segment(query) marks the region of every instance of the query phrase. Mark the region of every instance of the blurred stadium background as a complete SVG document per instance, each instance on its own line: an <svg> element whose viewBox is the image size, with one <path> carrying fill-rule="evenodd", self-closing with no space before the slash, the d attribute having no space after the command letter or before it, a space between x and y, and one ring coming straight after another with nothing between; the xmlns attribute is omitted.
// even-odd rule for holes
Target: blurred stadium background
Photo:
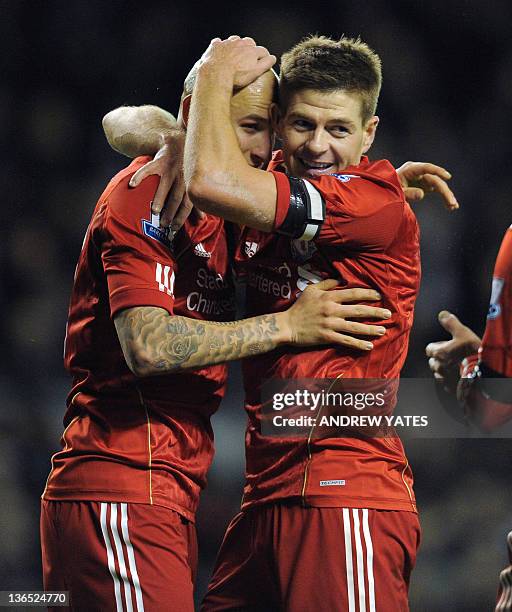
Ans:
<svg viewBox="0 0 512 612"><path fill-rule="evenodd" d="M409 159L434 161L450 168L461 211L449 216L436 200L416 205L422 232L424 277L405 375L429 377L423 351L426 343L443 337L434 315L446 306L481 334L484 327L493 262L503 233L511 221L510 182L512 91L512 3L508 0L398 0L334 1L319 5L295 3L211 3L116 0L48 0L44 2L4 0L0 2L1 73L0 94L0 129L4 150L0 174L6 199L0 209L3 230L0 251L3 357L0 377L0 589L40 589L38 521L39 500L50 465L49 457L58 446L68 382L61 358L68 299L75 264L91 210L106 181L127 162L108 148L101 130L101 116L120 104L152 103L177 111L183 77L213 36L250 35L279 55L307 33L360 35L381 55L384 67L384 85L379 107L381 122L371 157L387 157L397 165ZM407 444L423 523L423 542L411 589L413 612L461 611L478 612L492 608L499 570L505 565L505 533L512 527L511 444L509 440L418 440ZM238 369L234 367L229 397L214 420L218 452L198 518L201 553L198 595L203 592L225 525L238 508L242 484L244 419Z"/></svg>

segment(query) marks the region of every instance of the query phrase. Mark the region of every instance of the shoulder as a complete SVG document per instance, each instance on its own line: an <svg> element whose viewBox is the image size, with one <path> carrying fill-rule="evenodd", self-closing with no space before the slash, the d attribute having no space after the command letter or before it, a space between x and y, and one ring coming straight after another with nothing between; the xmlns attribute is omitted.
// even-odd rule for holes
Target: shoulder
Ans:
<svg viewBox="0 0 512 612"><path fill-rule="evenodd" d="M361 214L370 214L390 204L395 203L401 206L406 204L398 177L394 168L387 160L380 160L376 162L369 162L347 168L343 173L335 173L308 180L321 194L325 201L335 206L340 205L347 208L354 207Z"/></svg>
<svg viewBox="0 0 512 612"><path fill-rule="evenodd" d="M160 227L159 217L151 213L151 204L160 179L157 175L148 177L136 188L129 187L129 180L136 171L151 159L149 156L135 158L131 163L112 178L98 201L97 213L98 221L98 229L107 234L102 234L117 242L139 244L143 248L139 240L152 244L156 241L166 248L170 248L169 229Z"/></svg>
<svg viewBox="0 0 512 612"><path fill-rule="evenodd" d="M100 203L105 207L107 211L123 217L130 216L134 214L149 214L151 201L158 186L159 178L157 175L146 178L138 187L134 188L129 187L129 181L135 172L151 159L149 156L145 156L136 158L125 168L116 174L109 182L99 199Z"/></svg>

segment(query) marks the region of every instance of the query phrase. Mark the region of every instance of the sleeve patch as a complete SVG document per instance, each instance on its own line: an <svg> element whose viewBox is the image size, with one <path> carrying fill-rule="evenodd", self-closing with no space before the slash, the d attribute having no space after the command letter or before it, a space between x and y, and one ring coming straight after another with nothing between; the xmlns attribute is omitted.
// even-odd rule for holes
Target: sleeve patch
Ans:
<svg viewBox="0 0 512 612"><path fill-rule="evenodd" d="M348 182L353 178L360 178L359 175L343 174L334 173L330 175L333 176L342 182Z"/></svg>
<svg viewBox="0 0 512 612"><path fill-rule="evenodd" d="M490 304L487 319L493 320L499 317L501 313L501 304L499 303L502 291L505 283L504 279L498 277L494 277L492 282L492 286Z"/></svg>
<svg viewBox="0 0 512 612"><path fill-rule="evenodd" d="M171 250L172 247L172 236L170 228L162 228L159 224L159 215L151 214L151 222L142 218L142 228L145 235L159 242Z"/></svg>

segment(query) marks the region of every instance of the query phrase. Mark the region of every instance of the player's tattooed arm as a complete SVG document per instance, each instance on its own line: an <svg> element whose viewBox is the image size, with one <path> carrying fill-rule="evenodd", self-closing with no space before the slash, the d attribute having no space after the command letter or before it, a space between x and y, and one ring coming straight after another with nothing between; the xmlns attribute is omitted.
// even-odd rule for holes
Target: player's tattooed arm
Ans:
<svg viewBox="0 0 512 612"><path fill-rule="evenodd" d="M120 341L128 366L138 376L144 376L171 373L220 363L266 352L285 342L287 331L276 314L257 317L241 321L223 323L203 321L180 316L171 316L163 309L155 307L135 307L121 312L114 320Z"/></svg>
<svg viewBox="0 0 512 612"><path fill-rule="evenodd" d="M286 311L227 323L204 321L170 314L160 307L134 307L118 312L114 321L125 359L132 372L138 376L146 376L179 372L264 353L284 344L311 346L323 344L336 344L363 350L372 350L372 343L354 336L382 336L386 330L384 325L370 325L350 320L354 318L388 320L392 313L382 308L359 304L354 305L350 302L373 301L380 299L379 293L369 289L355 289L333 290L337 283L330 278L306 289L298 300Z"/></svg>

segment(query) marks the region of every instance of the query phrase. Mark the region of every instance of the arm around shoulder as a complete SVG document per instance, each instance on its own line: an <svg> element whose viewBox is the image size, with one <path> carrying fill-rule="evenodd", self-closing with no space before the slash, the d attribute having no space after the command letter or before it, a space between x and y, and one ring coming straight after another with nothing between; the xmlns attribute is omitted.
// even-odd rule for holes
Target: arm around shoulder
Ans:
<svg viewBox="0 0 512 612"><path fill-rule="evenodd" d="M270 314L232 322L211 322L170 314L164 308L144 306L129 308L121 311L115 316L114 321L123 353L128 366L135 375L141 377L176 373L238 359L267 352L292 340L292 336L285 313Z"/></svg>
<svg viewBox="0 0 512 612"><path fill-rule="evenodd" d="M104 116L102 122L104 132L110 146L116 151L128 157L132 158L142 155L154 155L166 142L178 128L175 117L170 113L159 107L151 105L141 106L121 106L111 111Z"/></svg>

